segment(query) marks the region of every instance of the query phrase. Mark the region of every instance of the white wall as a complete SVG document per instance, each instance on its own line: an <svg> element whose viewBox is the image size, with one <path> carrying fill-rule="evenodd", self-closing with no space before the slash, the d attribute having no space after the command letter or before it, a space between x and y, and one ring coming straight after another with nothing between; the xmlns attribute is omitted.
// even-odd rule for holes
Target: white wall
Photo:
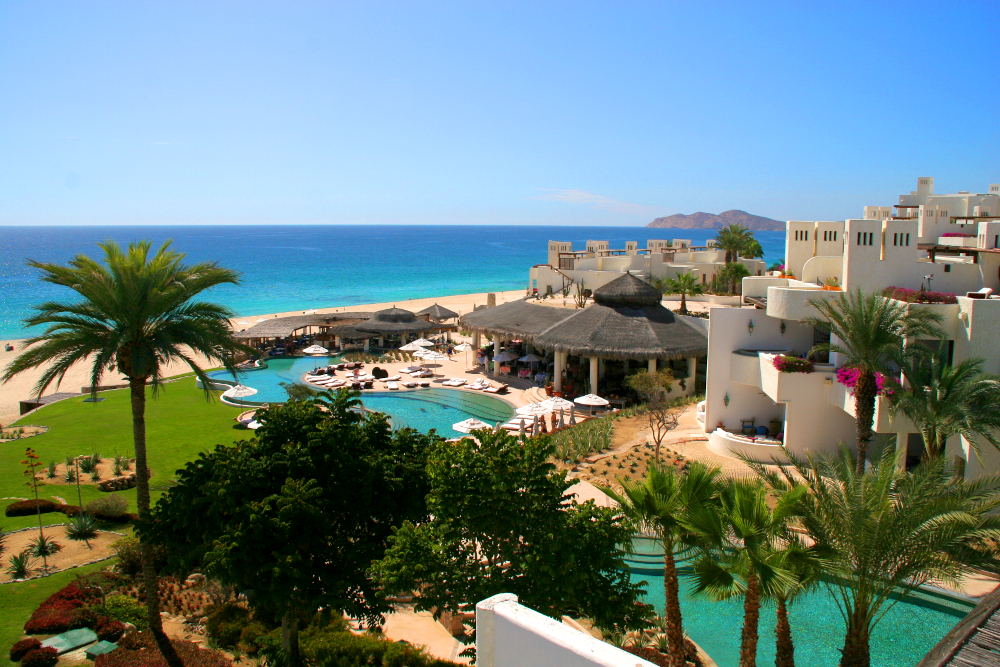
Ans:
<svg viewBox="0 0 1000 667"><path fill-rule="evenodd" d="M499 594L476 604L476 636L477 664L481 667L655 667L651 663L521 605L514 594Z"/></svg>

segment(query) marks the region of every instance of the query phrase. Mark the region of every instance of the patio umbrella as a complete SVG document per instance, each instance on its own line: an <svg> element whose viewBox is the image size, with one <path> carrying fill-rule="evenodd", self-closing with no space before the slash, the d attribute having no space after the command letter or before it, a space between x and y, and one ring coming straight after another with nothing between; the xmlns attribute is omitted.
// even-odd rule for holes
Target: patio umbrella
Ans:
<svg viewBox="0 0 1000 667"><path fill-rule="evenodd" d="M570 413L569 424L571 426L576 426L575 411L571 411Z"/></svg>
<svg viewBox="0 0 1000 667"><path fill-rule="evenodd" d="M564 408L559 410L558 428L561 429L565 427L565 412Z"/></svg>
<svg viewBox="0 0 1000 667"><path fill-rule="evenodd" d="M575 404L584 405L590 407L592 414L594 406L605 406L609 405L609 401L601 397L594 394L588 394L574 399Z"/></svg>
<svg viewBox="0 0 1000 667"><path fill-rule="evenodd" d="M258 420L252 420L247 426L248 429L255 430L259 429L263 424L262 423L257 421Z"/></svg>
<svg viewBox="0 0 1000 667"><path fill-rule="evenodd" d="M490 424L487 423L475 418L471 418L452 425L453 430L462 433L469 433L474 430L486 429L490 428Z"/></svg>
<svg viewBox="0 0 1000 667"><path fill-rule="evenodd" d="M460 352L464 352L473 348L469 343L462 343L454 348L454 350Z"/></svg>
<svg viewBox="0 0 1000 667"><path fill-rule="evenodd" d="M320 355L328 353L328 349L318 345L313 345L302 350L303 353L313 355Z"/></svg>
<svg viewBox="0 0 1000 667"><path fill-rule="evenodd" d="M223 396L231 399L235 398L240 400L240 404L242 407L242 398L248 397L258 393L258 390L241 384L237 384L224 392Z"/></svg>
<svg viewBox="0 0 1000 667"><path fill-rule="evenodd" d="M551 406L545 404L545 402L535 402L516 409L517 414L527 416L536 416L549 414L554 411Z"/></svg>
<svg viewBox="0 0 1000 667"><path fill-rule="evenodd" d="M541 402L541 403L550 407L553 412L557 410L571 410L575 407L573 403L561 397L551 397Z"/></svg>
<svg viewBox="0 0 1000 667"><path fill-rule="evenodd" d="M540 429L539 418L537 413L534 418L532 429L532 437L536 437L540 435Z"/></svg>
<svg viewBox="0 0 1000 667"><path fill-rule="evenodd" d="M502 351L494 357L494 362L506 362L516 360L517 356L513 353L506 350Z"/></svg>
<svg viewBox="0 0 1000 667"><path fill-rule="evenodd" d="M528 354L518 359L518 360L522 362L535 363L542 361L542 359L533 354Z"/></svg>
<svg viewBox="0 0 1000 667"><path fill-rule="evenodd" d="M412 352L423 352L424 348L414 343L410 343L397 348L401 351Z"/></svg>
<svg viewBox="0 0 1000 667"><path fill-rule="evenodd" d="M422 347L434 347L435 343L425 338L421 338L411 342L410 345Z"/></svg>
<svg viewBox="0 0 1000 667"><path fill-rule="evenodd" d="M519 433L518 437L523 441L525 436L525 422L524 420L520 420L519 425Z"/></svg>

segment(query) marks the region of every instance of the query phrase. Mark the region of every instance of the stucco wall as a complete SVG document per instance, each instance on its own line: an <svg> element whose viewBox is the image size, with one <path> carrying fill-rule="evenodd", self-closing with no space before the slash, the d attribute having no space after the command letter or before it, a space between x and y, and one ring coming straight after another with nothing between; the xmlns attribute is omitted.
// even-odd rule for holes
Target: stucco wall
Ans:
<svg viewBox="0 0 1000 667"><path fill-rule="evenodd" d="M477 647L477 664L481 667L653 667L653 664L519 604L514 594L500 594L479 602L476 607Z"/></svg>

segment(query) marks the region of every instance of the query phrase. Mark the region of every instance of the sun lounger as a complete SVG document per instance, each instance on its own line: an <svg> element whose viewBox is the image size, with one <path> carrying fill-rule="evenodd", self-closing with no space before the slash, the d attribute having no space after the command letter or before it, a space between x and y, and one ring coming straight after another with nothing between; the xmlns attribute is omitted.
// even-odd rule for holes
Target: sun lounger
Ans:
<svg viewBox="0 0 1000 667"><path fill-rule="evenodd" d="M401 375L394 375L392 376L383 378L382 381L385 382L399 381L401 379Z"/></svg>
<svg viewBox="0 0 1000 667"><path fill-rule="evenodd" d="M421 367L417 366L409 366L400 370L401 373L409 373L416 372L421 370Z"/></svg>
<svg viewBox="0 0 1000 667"><path fill-rule="evenodd" d="M442 386L457 387L464 385L466 382L466 380L459 378L453 378L443 382Z"/></svg>
<svg viewBox="0 0 1000 667"><path fill-rule="evenodd" d="M398 390L399 386L397 382L393 381L390 381L386 382L386 387L390 390Z"/></svg>
<svg viewBox="0 0 1000 667"><path fill-rule="evenodd" d="M423 388L429 388L431 384L430 381L424 380L420 380L422 381L418 381L418 385Z"/></svg>
<svg viewBox="0 0 1000 667"><path fill-rule="evenodd" d="M492 386L483 390L485 394L486 393L504 393L508 390L509 386L508 384L501 384L497 386Z"/></svg>
<svg viewBox="0 0 1000 667"><path fill-rule="evenodd" d="M400 383L405 387L410 388L415 388L418 386L417 382L411 381L406 381L408 382L404 382Z"/></svg>

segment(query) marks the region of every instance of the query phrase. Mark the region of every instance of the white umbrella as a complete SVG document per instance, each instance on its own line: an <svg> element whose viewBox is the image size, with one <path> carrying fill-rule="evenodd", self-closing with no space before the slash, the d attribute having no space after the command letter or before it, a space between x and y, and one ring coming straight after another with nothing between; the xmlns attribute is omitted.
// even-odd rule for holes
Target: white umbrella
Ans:
<svg viewBox="0 0 1000 667"><path fill-rule="evenodd" d="M540 433L540 428L539 419L538 415L535 415L533 423L532 432L532 436L537 437Z"/></svg>
<svg viewBox="0 0 1000 667"><path fill-rule="evenodd" d="M223 396L230 399L235 398L240 399L240 403L242 406L242 398L248 397L258 393L258 390L241 384L237 384L224 392Z"/></svg>
<svg viewBox="0 0 1000 667"><path fill-rule="evenodd" d="M575 412L576 411L570 411L569 424L570 426L574 426L576 425Z"/></svg>
<svg viewBox="0 0 1000 667"><path fill-rule="evenodd" d="M256 319L258 320L254 321L258 323L266 321L266 318L260 317L262 318Z"/></svg>
<svg viewBox="0 0 1000 667"><path fill-rule="evenodd" d="M453 348L456 352L464 352L473 348L469 343L463 343Z"/></svg>
<svg viewBox="0 0 1000 667"><path fill-rule="evenodd" d="M432 347L436 344L431 341L424 338L421 338L411 342L410 345L422 347Z"/></svg>
<svg viewBox="0 0 1000 667"><path fill-rule="evenodd" d="M418 356L422 359L430 361L438 361L442 360L447 359L446 355L433 351L424 351L424 352L415 354L414 356Z"/></svg>
<svg viewBox="0 0 1000 667"><path fill-rule="evenodd" d="M242 320L236 323L238 325L248 325L249 323L249 322L245 320Z"/></svg>
<svg viewBox="0 0 1000 667"><path fill-rule="evenodd" d="M326 354L328 351L328 349L318 345L313 345L302 350L303 353L313 355L317 355Z"/></svg>
<svg viewBox="0 0 1000 667"><path fill-rule="evenodd" d="M565 412L563 409L559 409L559 415L558 424L557 428L561 429L565 427Z"/></svg>
<svg viewBox="0 0 1000 667"><path fill-rule="evenodd" d="M560 410L571 410L575 407L573 403L561 397L551 397L541 402L550 407L553 412Z"/></svg>
<svg viewBox="0 0 1000 667"><path fill-rule="evenodd" d="M593 411L593 407L598 406L605 406L609 405L609 401L601 397L594 394L588 394L577 398L573 401L578 404L587 406L591 408L591 414Z"/></svg>
<svg viewBox="0 0 1000 667"><path fill-rule="evenodd" d="M498 354L494 358L494 362L505 362L515 360L518 358L514 353L504 350Z"/></svg>
<svg viewBox="0 0 1000 667"><path fill-rule="evenodd" d="M263 424L262 423L257 421L258 420L252 420L247 426L248 429L255 430L259 429Z"/></svg>
<svg viewBox="0 0 1000 667"><path fill-rule="evenodd" d="M306 315L312 314L316 314L318 310L314 309L309 309L311 310L304 311L304 314L308 314Z"/></svg>
<svg viewBox="0 0 1000 667"><path fill-rule="evenodd" d="M424 347L420 346L415 343L409 343L398 348L399 350L409 352L424 352Z"/></svg>
<svg viewBox="0 0 1000 667"><path fill-rule="evenodd" d="M545 404L545 402L535 402L516 409L516 412L521 415L530 416L549 415L553 410L551 406Z"/></svg>
<svg viewBox="0 0 1000 667"><path fill-rule="evenodd" d="M542 359L533 354L528 354L518 359L519 361L533 363L542 361Z"/></svg>
<svg viewBox="0 0 1000 667"><path fill-rule="evenodd" d="M492 427L487 423L475 418L471 418L461 422L453 424L452 427L455 431L462 433L469 433L474 430L487 429Z"/></svg>
<svg viewBox="0 0 1000 667"><path fill-rule="evenodd" d="M520 420L519 425L519 437L522 441L523 440L525 436L525 422L524 420Z"/></svg>

